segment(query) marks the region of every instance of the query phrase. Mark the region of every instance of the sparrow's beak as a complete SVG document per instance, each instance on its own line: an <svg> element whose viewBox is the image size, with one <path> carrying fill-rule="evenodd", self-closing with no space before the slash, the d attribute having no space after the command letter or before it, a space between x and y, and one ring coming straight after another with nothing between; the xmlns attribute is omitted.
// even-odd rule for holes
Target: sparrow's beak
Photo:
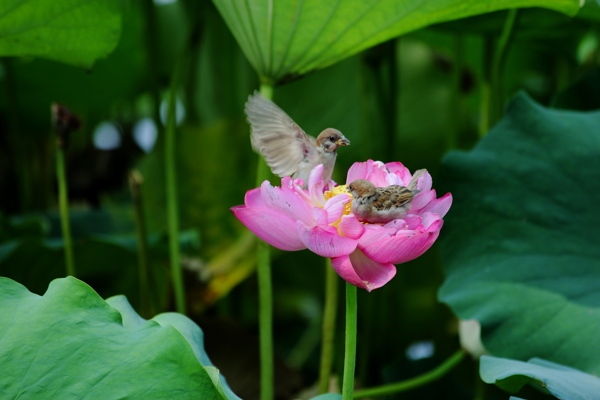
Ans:
<svg viewBox="0 0 600 400"><path fill-rule="evenodd" d="M344 137L336 141L336 144L339 146L345 146L350 145L350 141Z"/></svg>

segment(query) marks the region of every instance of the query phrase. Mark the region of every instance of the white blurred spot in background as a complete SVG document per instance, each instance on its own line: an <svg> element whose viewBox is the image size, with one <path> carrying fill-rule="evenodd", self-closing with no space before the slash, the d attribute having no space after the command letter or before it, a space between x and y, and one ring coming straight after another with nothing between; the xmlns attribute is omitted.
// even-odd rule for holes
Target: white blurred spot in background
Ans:
<svg viewBox="0 0 600 400"><path fill-rule="evenodd" d="M157 6L160 6L172 4L177 2L177 0L154 0L154 4Z"/></svg>
<svg viewBox="0 0 600 400"><path fill-rule="evenodd" d="M138 121L135 125L133 129L133 135L134 139L137 144L144 152L148 153L152 150L155 145L158 134L158 130L154 121L152 118L143 118Z"/></svg>
<svg viewBox="0 0 600 400"><path fill-rule="evenodd" d="M95 147L102 150L112 150L118 148L121 144L121 137L118 129L116 125L108 121L105 121L96 126L93 135L93 142Z"/></svg>
<svg viewBox="0 0 600 400"><path fill-rule="evenodd" d="M406 350L406 356L409 360L413 360L413 361L431 357L434 353L435 349L434 343L431 341L420 341L422 342L417 342L410 345Z"/></svg>

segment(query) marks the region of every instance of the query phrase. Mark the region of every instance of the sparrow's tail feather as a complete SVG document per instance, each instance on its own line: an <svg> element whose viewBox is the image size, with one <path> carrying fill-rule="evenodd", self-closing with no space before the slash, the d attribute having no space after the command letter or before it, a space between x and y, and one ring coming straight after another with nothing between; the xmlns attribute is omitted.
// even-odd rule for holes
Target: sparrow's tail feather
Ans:
<svg viewBox="0 0 600 400"><path fill-rule="evenodd" d="M416 171L415 171L408 186L407 187L408 189L413 190L415 189L419 179L428 171L425 169L421 169Z"/></svg>

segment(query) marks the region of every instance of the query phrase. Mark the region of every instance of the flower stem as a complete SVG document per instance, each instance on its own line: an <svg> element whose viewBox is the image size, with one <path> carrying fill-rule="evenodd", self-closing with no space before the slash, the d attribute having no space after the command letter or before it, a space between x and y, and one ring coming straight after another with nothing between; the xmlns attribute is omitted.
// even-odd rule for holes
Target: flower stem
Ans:
<svg viewBox="0 0 600 400"><path fill-rule="evenodd" d="M166 186L167 218L168 225L169 247L172 280L175 294L176 307L177 313L186 314L185 296L180 259L179 234L179 219L177 185L176 160L176 144L175 140L176 122L176 95L182 74L183 65L185 61L185 50L184 53L176 63L171 79L168 97L167 120L165 134L165 164Z"/></svg>
<svg viewBox="0 0 600 400"><path fill-rule="evenodd" d="M463 106L462 81L462 74L464 63L464 55L465 41L464 34L459 33L455 35L454 52L454 61L452 81L452 101L450 113L451 123L447 138L447 150L452 150L458 147L462 124Z"/></svg>
<svg viewBox="0 0 600 400"><path fill-rule="evenodd" d="M160 34L156 14L156 6L153 0L142 0L141 3L144 16L144 34L147 59L146 68L148 72L149 82L149 88L153 103L152 117L157 125L160 123L160 92L160 74L159 70L161 63L161 58L159 46L159 39Z"/></svg>
<svg viewBox="0 0 600 400"><path fill-rule="evenodd" d="M357 287L350 284L351 283L346 283L346 313L345 336L345 352L343 377L342 396L343 400L353 400L354 384L354 377L356 357L357 329Z"/></svg>
<svg viewBox="0 0 600 400"><path fill-rule="evenodd" d="M459 350L453 354L453 355L440 365L434 369L424 374L399 382L378 387L359 390L354 393L354 399L369 397L373 397L393 394L413 389L434 381L442 377L460 363L465 357L465 353L463 350Z"/></svg>
<svg viewBox="0 0 600 400"><path fill-rule="evenodd" d="M263 84L260 85L260 93L266 98L270 100L272 100L273 96L273 93L274 89L272 85L263 83Z"/></svg>
<svg viewBox="0 0 600 400"><path fill-rule="evenodd" d="M257 251L257 266L259 297L259 328L260 350L260 400L272 400L274 396L273 338L272 327L272 291L270 257L270 250L268 244L262 240L258 240ZM257 173L257 186L269 178L269 169L259 154ZM263 83L260 88L261 94L271 100L273 93L273 87Z"/></svg>
<svg viewBox="0 0 600 400"><path fill-rule="evenodd" d="M332 267L330 258L326 258L325 302L323 317L321 359L319 379L319 387L318 394L328 393L329 384L334 355L334 343L337 308L338 280L338 275Z"/></svg>
<svg viewBox="0 0 600 400"><path fill-rule="evenodd" d="M133 170L130 174L129 179L133 202L137 241L138 255L138 270L139 290L141 315L145 318L150 318L148 281L149 261L147 243L147 237L142 198L141 191L141 187L143 183L143 179L139 171Z"/></svg>
<svg viewBox="0 0 600 400"><path fill-rule="evenodd" d="M258 244L257 254L259 295L259 329L260 339L261 389L260 400L273 400L273 395L274 376L273 367L273 346L272 323L272 290L270 260L270 253L268 244L261 240Z"/></svg>
<svg viewBox="0 0 600 400"><path fill-rule="evenodd" d="M491 124L490 116L491 102L491 80L492 48L493 42L490 35L486 35L484 38L483 49L483 63L482 67L483 73L480 86L481 90L480 97L480 117L478 129L479 136L482 137L486 135L490 128Z"/></svg>
<svg viewBox="0 0 600 400"><path fill-rule="evenodd" d="M399 53L398 49L400 38L390 39L386 47L388 51L385 54L387 65L388 84L387 93L387 99L384 112L387 125L385 143L385 160L391 160L395 159L397 147L397 139L398 103L398 71L397 60Z"/></svg>
<svg viewBox="0 0 600 400"><path fill-rule="evenodd" d="M497 122L502 114L504 101L502 80L504 67L508 48L514 36L516 22L518 14L518 9L514 8L509 10L499 39L495 49L491 67L491 94L490 115L492 124Z"/></svg>
<svg viewBox="0 0 600 400"><path fill-rule="evenodd" d="M475 378L473 400L485 400L485 396L486 386L485 382L482 380L479 372L480 368L480 361L476 360L473 364L475 364L474 373L474 380Z"/></svg>
<svg viewBox="0 0 600 400"><path fill-rule="evenodd" d="M61 216L61 224L64 246L66 270L66 274L69 276L75 276L75 267L73 253L71 234L69 216L68 196L66 175L65 158L65 149L58 145L57 152L56 165L57 169L58 193L60 214Z"/></svg>

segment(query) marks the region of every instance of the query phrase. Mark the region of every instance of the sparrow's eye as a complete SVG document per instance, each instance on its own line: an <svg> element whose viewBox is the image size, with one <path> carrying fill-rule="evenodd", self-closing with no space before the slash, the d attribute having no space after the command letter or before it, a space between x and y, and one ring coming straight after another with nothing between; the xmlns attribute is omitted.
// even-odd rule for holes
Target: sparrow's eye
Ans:
<svg viewBox="0 0 600 400"><path fill-rule="evenodd" d="M335 136L330 136L329 139L330 141L335 142L336 140Z"/></svg>

